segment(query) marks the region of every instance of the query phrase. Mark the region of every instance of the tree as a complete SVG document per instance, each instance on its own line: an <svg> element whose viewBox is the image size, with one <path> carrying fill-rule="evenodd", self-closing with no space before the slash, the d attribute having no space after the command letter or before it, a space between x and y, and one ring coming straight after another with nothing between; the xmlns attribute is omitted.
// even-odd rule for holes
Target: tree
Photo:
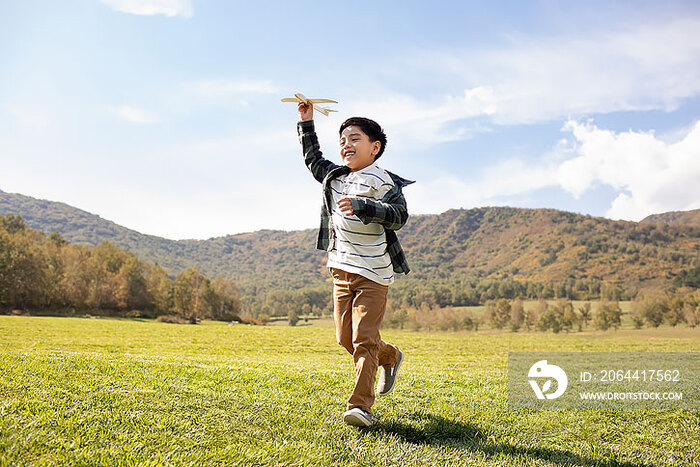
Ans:
<svg viewBox="0 0 700 467"><path fill-rule="evenodd" d="M205 302L202 298L204 294L205 290L209 288L209 280L199 272L195 266L177 275L175 282L173 292L173 307L176 313L189 321L193 324L206 317L207 311Z"/></svg>
<svg viewBox="0 0 700 467"><path fill-rule="evenodd" d="M498 329L502 329L507 324L510 319L511 315L510 303L506 298L495 300L496 301L491 300L486 303L486 315L494 327Z"/></svg>
<svg viewBox="0 0 700 467"><path fill-rule="evenodd" d="M8 233L12 235L19 232L23 232L27 230L26 224L23 218L19 215L10 214L5 216L0 216L0 228L4 229Z"/></svg>
<svg viewBox="0 0 700 467"><path fill-rule="evenodd" d="M544 331L551 330L555 333L559 333L562 328L562 312L561 308L554 306L550 307L546 307L544 312L540 314L537 322L537 326L539 330Z"/></svg>
<svg viewBox="0 0 700 467"><path fill-rule="evenodd" d="M600 304L594 317L594 324L597 328L605 331L611 327L612 327L616 330L621 324L621 318L622 312L618 302L616 301L613 302L605 301Z"/></svg>
<svg viewBox="0 0 700 467"><path fill-rule="evenodd" d="M222 320L231 320L238 319L240 315L240 297L238 288L233 281L220 277L216 277L211 283L211 290L215 293L216 297L215 305L212 309L212 318Z"/></svg>
<svg viewBox="0 0 700 467"><path fill-rule="evenodd" d="M2 292L4 297L0 297L4 302L16 307L23 309L40 305L45 282L45 265L43 252L38 248L33 233L25 229L21 216L5 216L7 230L15 233L10 235L4 234L1 241L3 250L0 268L2 272L4 285Z"/></svg>
<svg viewBox="0 0 700 467"><path fill-rule="evenodd" d="M158 263L151 265L147 265L145 269L145 278L148 295L151 299L149 306L155 313L155 315L162 315L170 313L173 306L173 293L174 283L168 276L166 272Z"/></svg>
<svg viewBox="0 0 700 467"><path fill-rule="evenodd" d="M64 289L64 283L65 269L63 261L63 251L68 245L58 232L52 232L43 246L43 255L45 259L45 280L43 290L43 298L42 308L59 306L63 307L67 305Z"/></svg>
<svg viewBox="0 0 700 467"><path fill-rule="evenodd" d="M590 302L586 302L579 307L578 310L580 318L583 323L583 326L587 326L589 321L592 317L591 308L591 304Z"/></svg>
<svg viewBox="0 0 700 467"><path fill-rule="evenodd" d="M120 308L119 296L119 281L116 274L121 266L121 256L115 246L105 241L91 251L87 267L87 272L89 280L89 296L88 300L89 306L95 309L99 309L116 310Z"/></svg>
<svg viewBox="0 0 700 467"><path fill-rule="evenodd" d="M566 299L562 299L556 304L560 311L562 328L567 332L571 330L577 325L579 325L579 331L581 330L580 325L581 320L575 311L573 305L570 300Z"/></svg>
<svg viewBox="0 0 700 467"><path fill-rule="evenodd" d="M684 321L683 311L684 305L683 299L677 296L673 296L668 299L666 303L666 309L663 315L663 319L669 324L674 327L678 324Z"/></svg>
<svg viewBox="0 0 700 467"><path fill-rule="evenodd" d="M663 321L667 306L664 298L660 296L647 296L633 303L633 309L635 313L643 319L650 325L657 328Z"/></svg>
<svg viewBox="0 0 700 467"><path fill-rule="evenodd" d="M148 307L151 301L148 293L148 289L146 281L144 277L144 269L143 264L136 257L130 256L121 265L117 278L119 282L118 297L120 307L131 310L142 310Z"/></svg>
<svg viewBox="0 0 700 467"><path fill-rule="evenodd" d="M403 330L408 318L408 314L403 307L392 313L388 321L392 327L397 327Z"/></svg>
<svg viewBox="0 0 700 467"><path fill-rule="evenodd" d="M84 309L89 306L90 290L90 276L88 264L90 252L87 247L80 245L73 245L62 250L61 255L64 268L64 272L62 284L66 304L72 308L77 309Z"/></svg>
<svg viewBox="0 0 700 467"><path fill-rule="evenodd" d="M524 324L526 318L522 301L518 297L511 305L510 327L513 332L517 332Z"/></svg>

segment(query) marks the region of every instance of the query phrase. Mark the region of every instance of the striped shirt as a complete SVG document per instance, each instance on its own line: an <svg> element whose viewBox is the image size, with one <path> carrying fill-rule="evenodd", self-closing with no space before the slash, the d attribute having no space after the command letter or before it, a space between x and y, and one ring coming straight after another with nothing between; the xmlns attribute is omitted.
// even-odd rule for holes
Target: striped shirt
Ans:
<svg viewBox="0 0 700 467"><path fill-rule="evenodd" d="M336 239L335 244L329 252L327 266L358 274L383 285L391 285L394 281L394 277L391 258L387 250L387 241L384 227L377 223L363 223L357 215L347 216L338 209L337 204L340 199L347 197L379 200L385 196L395 184L388 173L375 162L366 168L340 176L330 182L333 203L332 224Z"/></svg>
<svg viewBox="0 0 700 467"><path fill-rule="evenodd" d="M394 184L380 201L369 198L351 197L350 199L354 214L365 224L375 223L384 227L386 239L386 247L390 258L394 273L408 274L410 269L396 232L404 226L408 218L408 214L405 198L402 192L402 188L415 182L399 176L386 170ZM333 197L332 182L337 178L352 173L351 169L344 165L339 165L323 158L315 131L313 120L298 122L297 129L305 164L315 179L322 184L323 202L321 210L320 223L316 243L316 248L326 251L332 251L336 244L336 232L332 225Z"/></svg>

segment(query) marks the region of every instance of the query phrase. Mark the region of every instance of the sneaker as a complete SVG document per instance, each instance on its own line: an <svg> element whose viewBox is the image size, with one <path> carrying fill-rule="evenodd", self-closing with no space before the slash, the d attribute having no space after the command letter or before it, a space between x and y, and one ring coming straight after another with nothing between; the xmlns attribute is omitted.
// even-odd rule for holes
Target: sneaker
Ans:
<svg viewBox="0 0 700 467"><path fill-rule="evenodd" d="M361 409L356 407L347 411L343 414L343 421L348 425L369 427L373 424L374 420L373 416L369 413Z"/></svg>
<svg viewBox="0 0 700 467"><path fill-rule="evenodd" d="M383 367L381 368L377 386L377 394L382 396L390 393L394 387L398 377L398 372L403 359L403 354L401 350L398 350L397 360L394 366L387 370Z"/></svg>

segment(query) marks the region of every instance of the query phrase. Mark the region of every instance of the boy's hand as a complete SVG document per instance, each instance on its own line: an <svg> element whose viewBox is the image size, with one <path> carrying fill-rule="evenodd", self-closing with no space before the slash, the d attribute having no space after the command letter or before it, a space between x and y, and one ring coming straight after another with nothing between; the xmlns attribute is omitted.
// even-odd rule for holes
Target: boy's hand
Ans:
<svg viewBox="0 0 700 467"><path fill-rule="evenodd" d="M300 119L303 121L312 120L313 118L313 104L308 104L304 102L299 102L298 107Z"/></svg>
<svg viewBox="0 0 700 467"><path fill-rule="evenodd" d="M343 198L338 201L338 206L342 213L347 216L350 216L354 214L350 199L348 198Z"/></svg>

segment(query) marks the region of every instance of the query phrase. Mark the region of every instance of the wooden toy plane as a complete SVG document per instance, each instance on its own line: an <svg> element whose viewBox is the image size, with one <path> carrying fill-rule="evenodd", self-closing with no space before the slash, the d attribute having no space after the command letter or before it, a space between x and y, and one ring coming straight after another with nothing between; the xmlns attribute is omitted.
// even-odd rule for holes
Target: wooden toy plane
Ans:
<svg viewBox="0 0 700 467"><path fill-rule="evenodd" d="M293 98L285 98L281 99L281 102L304 102L312 105L314 109L328 117L329 112L336 112L338 111L317 105L323 103L332 103L336 104L339 102L329 99L312 99L306 98L303 94L299 93L295 93Z"/></svg>

